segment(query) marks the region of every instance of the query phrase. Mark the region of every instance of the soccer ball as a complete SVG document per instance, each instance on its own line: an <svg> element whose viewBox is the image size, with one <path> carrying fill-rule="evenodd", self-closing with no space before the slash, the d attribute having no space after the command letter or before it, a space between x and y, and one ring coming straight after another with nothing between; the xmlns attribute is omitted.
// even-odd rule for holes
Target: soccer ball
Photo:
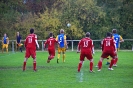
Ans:
<svg viewBox="0 0 133 88"><path fill-rule="evenodd" d="M67 27L70 27L72 25L69 23L68 22Z"/></svg>

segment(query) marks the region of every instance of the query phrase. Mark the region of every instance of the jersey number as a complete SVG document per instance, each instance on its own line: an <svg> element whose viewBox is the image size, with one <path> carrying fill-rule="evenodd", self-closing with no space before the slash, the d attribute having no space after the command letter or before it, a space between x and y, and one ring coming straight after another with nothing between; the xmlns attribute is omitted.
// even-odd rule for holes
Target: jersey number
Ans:
<svg viewBox="0 0 133 88"><path fill-rule="evenodd" d="M51 40L49 43L50 47L52 44Z"/></svg>
<svg viewBox="0 0 133 88"><path fill-rule="evenodd" d="M88 41L84 41L84 46L82 47L88 47Z"/></svg>
<svg viewBox="0 0 133 88"><path fill-rule="evenodd" d="M59 43L63 42L62 41L62 37L59 38Z"/></svg>
<svg viewBox="0 0 133 88"><path fill-rule="evenodd" d="M32 37L29 37L28 39L28 43L32 43Z"/></svg>
<svg viewBox="0 0 133 88"><path fill-rule="evenodd" d="M110 41L106 41L106 46L110 46Z"/></svg>

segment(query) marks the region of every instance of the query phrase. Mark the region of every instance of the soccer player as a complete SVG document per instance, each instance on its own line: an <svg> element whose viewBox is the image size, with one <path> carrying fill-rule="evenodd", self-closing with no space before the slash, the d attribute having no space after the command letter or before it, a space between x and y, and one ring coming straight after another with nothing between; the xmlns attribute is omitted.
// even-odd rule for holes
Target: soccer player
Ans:
<svg viewBox="0 0 133 88"><path fill-rule="evenodd" d="M3 39L2 37L2 54L5 48L6 48L6 52L8 52L8 49L9 39L6 34L5 32Z"/></svg>
<svg viewBox="0 0 133 88"><path fill-rule="evenodd" d="M18 50L18 47L22 53L22 48L21 37L19 33L20 32L17 32L16 41L16 50Z"/></svg>
<svg viewBox="0 0 133 88"><path fill-rule="evenodd" d="M37 36L38 35L34 34L34 29L31 28L30 30L30 34L26 37L24 44L26 49L25 58L23 64L23 71L25 71L26 67L26 63L29 57L32 56L33 60L33 70L36 71L36 44L39 49L39 45L37 40Z"/></svg>
<svg viewBox="0 0 133 88"><path fill-rule="evenodd" d="M115 41L115 43L117 51L117 53L120 47L120 43L123 42L124 42L124 41L121 35L117 34L117 30L115 29L113 29L112 32L113 33L112 37ZM116 52L116 56L117 56L114 62L114 65L112 65L116 67L117 66L118 56Z"/></svg>
<svg viewBox="0 0 133 88"><path fill-rule="evenodd" d="M53 59L55 55L55 44L58 42L54 39L56 38L53 38L53 33L51 33L49 34L50 38L46 40L45 44L44 42L44 47L45 49L46 45L48 45L48 49L49 55L47 61L48 64L52 58Z"/></svg>
<svg viewBox="0 0 133 88"><path fill-rule="evenodd" d="M90 34L89 32L86 33L86 37L81 39L79 43L78 42L77 53L81 52L80 53L80 61L78 65L78 71L79 73L82 66L83 62L85 58L86 57L90 62L90 72L93 72L93 58L92 54L94 54L94 48L92 39L90 39Z"/></svg>
<svg viewBox="0 0 133 88"><path fill-rule="evenodd" d="M108 32L106 35L107 37L103 39L102 44L102 54L100 59L98 63L98 71L101 71L102 65L102 61L103 61L105 57L106 59L109 55L112 59L108 69L110 70L114 70L112 67L114 63L114 59L116 58L115 55L116 51L115 44L115 42L113 38L112 40L111 33Z"/></svg>
<svg viewBox="0 0 133 88"><path fill-rule="evenodd" d="M67 47L66 36L65 34L64 36L64 29L61 29L60 32L60 36L59 34L56 38L56 42L57 40L59 44L58 45L58 54L57 63L59 63L59 60L61 52L62 52L63 56L63 62L65 62L65 52Z"/></svg>

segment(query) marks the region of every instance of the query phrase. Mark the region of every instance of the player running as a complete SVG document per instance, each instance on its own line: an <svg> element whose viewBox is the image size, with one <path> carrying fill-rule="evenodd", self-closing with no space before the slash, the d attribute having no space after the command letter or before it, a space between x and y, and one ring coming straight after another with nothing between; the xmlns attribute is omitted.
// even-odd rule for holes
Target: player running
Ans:
<svg viewBox="0 0 133 88"><path fill-rule="evenodd" d="M49 34L50 38L46 40L45 44L44 42L44 47L45 49L46 45L48 45L48 49L49 55L47 61L48 64L52 58L53 59L55 55L55 43L56 43L58 42L54 39L56 38L53 38L53 33L51 33Z"/></svg>
<svg viewBox="0 0 133 88"><path fill-rule="evenodd" d="M34 34L34 29L30 29L30 33L26 38L24 44L26 49L25 58L23 64L23 71L25 71L26 67L26 63L29 57L32 56L33 60L33 70L36 71L36 44L39 49L39 45L37 40L37 36L38 35Z"/></svg>
<svg viewBox="0 0 133 88"><path fill-rule="evenodd" d="M9 39L6 34L5 32L3 39L2 37L2 53L3 53L5 48L6 48L6 52L8 52Z"/></svg>
<svg viewBox="0 0 133 88"><path fill-rule="evenodd" d="M65 52L67 47L66 36L65 34L64 36L64 29L61 29L60 32L60 36L59 34L56 38L56 42L57 40L59 44L58 47L58 54L57 63L59 63L59 60L61 52L62 52L63 56L63 62L65 62Z"/></svg>
<svg viewBox="0 0 133 88"><path fill-rule="evenodd" d="M85 58L86 57L90 62L90 72L93 72L93 59L92 54L94 54L94 48L92 39L90 39L90 34L89 32L86 33L86 37L81 39L79 43L78 42L77 53L81 52L80 55L80 61L78 65L78 71L79 73L82 66L83 62Z"/></svg>
<svg viewBox="0 0 133 88"><path fill-rule="evenodd" d="M108 32L106 35L107 37L103 39L102 44L102 54L100 59L98 63L98 71L101 71L102 65L102 60L103 62L104 58L108 58L106 57L111 56L112 58L111 62L108 69L110 70L114 70L112 67L114 63L114 59L116 58L115 55L116 51L114 38L113 40L111 37L111 33Z"/></svg>
<svg viewBox="0 0 133 88"><path fill-rule="evenodd" d="M117 30L115 29L112 30L113 36L112 37L115 41L115 45L117 50L116 55L117 56L114 62L114 65L112 65L116 67L117 65L118 57L117 53L120 47L120 43L123 42L124 42L124 41L121 35L117 34Z"/></svg>

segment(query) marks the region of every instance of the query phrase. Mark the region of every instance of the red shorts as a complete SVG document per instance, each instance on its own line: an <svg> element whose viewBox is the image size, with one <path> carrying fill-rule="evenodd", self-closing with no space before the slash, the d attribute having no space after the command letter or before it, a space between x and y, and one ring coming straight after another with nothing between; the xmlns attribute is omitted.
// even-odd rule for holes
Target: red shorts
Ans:
<svg viewBox="0 0 133 88"><path fill-rule="evenodd" d="M81 52L80 57L80 61L84 61L85 57L89 60L90 60L94 57L92 57L92 53L90 52L91 53L87 52Z"/></svg>
<svg viewBox="0 0 133 88"><path fill-rule="evenodd" d="M36 50L31 48L26 48L25 58L30 58L28 57L32 56L32 58L36 58Z"/></svg>
<svg viewBox="0 0 133 88"><path fill-rule="evenodd" d="M116 54L112 51L109 52L108 50L108 52L106 51L107 52L103 51L101 57L103 58L107 58L108 56L112 56L110 57L115 58Z"/></svg>
<svg viewBox="0 0 133 88"><path fill-rule="evenodd" d="M51 56L55 56L55 49L48 49L49 55Z"/></svg>

